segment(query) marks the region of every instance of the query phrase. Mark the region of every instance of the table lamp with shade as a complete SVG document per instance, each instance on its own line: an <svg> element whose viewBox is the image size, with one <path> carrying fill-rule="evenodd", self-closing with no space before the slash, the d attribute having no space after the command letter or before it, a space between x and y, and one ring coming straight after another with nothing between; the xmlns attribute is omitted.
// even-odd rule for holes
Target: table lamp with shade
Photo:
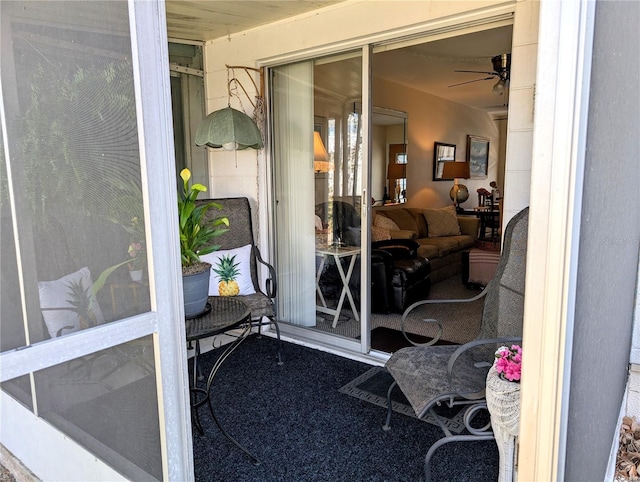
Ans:
<svg viewBox="0 0 640 482"><path fill-rule="evenodd" d="M466 201L469 197L469 192L466 186L458 183L458 179L466 179L470 178L470 166L469 162L454 162L445 162L443 167L442 178L447 179L454 179L454 185L450 191L450 197L458 210L460 205L460 204Z"/></svg>
<svg viewBox="0 0 640 482"><path fill-rule="evenodd" d="M320 132L314 131L314 171L317 173L325 173L330 171L332 166L329 160L329 156L319 133Z"/></svg>

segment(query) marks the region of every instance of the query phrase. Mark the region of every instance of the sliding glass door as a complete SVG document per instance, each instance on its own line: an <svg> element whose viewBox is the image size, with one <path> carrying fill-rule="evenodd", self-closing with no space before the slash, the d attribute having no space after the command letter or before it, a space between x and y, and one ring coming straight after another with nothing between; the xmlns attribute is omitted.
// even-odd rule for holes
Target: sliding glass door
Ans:
<svg viewBox="0 0 640 482"><path fill-rule="evenodd" d="M271 73L273 126L274 198L276 253L279 282L278 318L292 326L312 329L315 336L337 335L353 341L355 348L360 342L363 309L362 280L366 271L362 248L367 235L363 223L369 203L361 196L366 185L368 149L363 140L366 132L362 110L362 85L363 57L359 51L272 68Z"/></svg>

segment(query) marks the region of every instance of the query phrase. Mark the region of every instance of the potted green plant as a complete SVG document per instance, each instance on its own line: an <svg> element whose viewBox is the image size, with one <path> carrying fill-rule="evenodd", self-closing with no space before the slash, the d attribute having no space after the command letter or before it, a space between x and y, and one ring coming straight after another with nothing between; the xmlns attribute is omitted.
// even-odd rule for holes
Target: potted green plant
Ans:
<svg viewBox="0 0 640 482"><path fill-rule="evenodd" d="M183 169L180 173L183 183L183 190L179 193L178 206L180 242L185 312L186 317L197 315L205 310L209 288L209 279L211 264L201 261L200 256L219 250L220 245L211 244L212 239L228 231L229 222L227 217L220 216L208 222L206 215L211 208L222 209L221 205L212 201L197 205L196 200L200 192L206 192L207 188L203 185L198 183L190 184L191 174L190 169Z"/></svg>

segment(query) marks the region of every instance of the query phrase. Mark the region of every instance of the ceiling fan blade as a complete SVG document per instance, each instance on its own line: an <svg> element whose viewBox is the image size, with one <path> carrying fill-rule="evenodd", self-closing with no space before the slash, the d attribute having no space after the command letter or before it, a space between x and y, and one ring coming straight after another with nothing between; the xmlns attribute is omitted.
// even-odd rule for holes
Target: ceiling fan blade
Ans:
<svg viewBox="0 0 640 482"><path fill-rule="evenodd" d="M473 73L486 74L496 76L500 75L499 74L498 72L480 71L464 70L454 70L454 72L469 73Z"/></svg>
<svg viewBox="0 0 640 482"><path fill-rule="evenodd" d="M491 80L495 78L495 76L490 76L492 77L487 77L464 82L450 85L447 87L453 87L471 83L478 82L478 81Z"/></svg>

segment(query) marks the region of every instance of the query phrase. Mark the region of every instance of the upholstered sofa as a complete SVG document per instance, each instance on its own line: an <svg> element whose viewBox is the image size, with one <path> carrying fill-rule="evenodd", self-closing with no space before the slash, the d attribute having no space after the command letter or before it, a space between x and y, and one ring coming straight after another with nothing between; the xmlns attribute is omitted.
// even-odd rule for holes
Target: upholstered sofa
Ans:
<svg viewBox="0 0 640 482"><path fill-rule="evenodd" d="M457 216L453 206L442 208L429 208L407 207L403 205L373 207L372 241L387 239L413 239L419 243L417 255L426 258L430 261L431 271L431 282L436 282L462 272L462 253L473 247L479 233L479 219L471 216Z"/></svg>

